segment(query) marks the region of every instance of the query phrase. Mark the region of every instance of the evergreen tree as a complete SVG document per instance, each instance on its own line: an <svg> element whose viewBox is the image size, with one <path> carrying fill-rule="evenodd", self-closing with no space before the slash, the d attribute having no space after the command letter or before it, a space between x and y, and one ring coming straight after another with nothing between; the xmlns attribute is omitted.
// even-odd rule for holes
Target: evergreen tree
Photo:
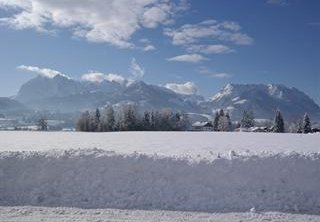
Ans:
<svg viewBox="0 0 320 222"><path fill-rule="evenodd" d="M131 131L138 130L138 124L137 113L136 109L133 105L129 105L125 107L123 113L123 130L127 131Z"/></svg>
<svg viewBox="0 0 320 222"><path fill-rule="evenodd" d="M150 113L149 111L145 111L144 114L144 116L142 122L142 129L145 130L150 130L151 128L151 122Z"/></svg>
<svg viewBox="0 0 320 222"><path fill-rule="evenodd" d="M275 115L273 128L273 132L280 133L284 133L284 122L281 112L278 110Z"/></svg>
<svg viewBox="0 0 320 222"><path fill-rule="evenodd" d="M226 113L225 117L226 115L226 120L227 126L226 131L231 131L232 125L231 119L229 113Z"/></svg>
<svg viewBox="0 0 320 222"><path fill-rule="evenodd" d="M156 131L160 131L161 129L161 125L162 117L159 111L156 111L154 114L154 130Z"/></svg>
<svg viewBox="0 0 320 222"><path fill-rule="evenodd" d="M114 129L112 130L117 131L122 131L123 129L123 122L122 118L123 118L121 114L118 112L115 118L115 122Z"/></svg>
<svg viewBox="0 0 320 222"><path fill-rule="evenodd" d="M174 122L173 120L174 124L173 129L177 131L180 131L181 129L181 124L180 126L181 120L181 114L178 112L174 114Z"/></svg>
<svg viewBox="0 0 320 222"><path fill-rule="evenodd" d="M101 131L100 119L101 115L100 114L100 110L98 109L96 109L94 121L94 131L96 132Z"/></svg>
<svg viewBox="0 0 320 222"><path fill-rule="evenodd" d="M222 110L221 108L219 112L219 117L221 117L225 115L224 112L223 108Z"/></svg>
<svg viewBox="0 0 320 222"><path fill-rule="evenodd" d="M90 112L89 115L89 122L88 131L91 132L95 132L97 128L96 121L95 112Z"/></svg>
<svg viewBox="0 0 320 222"><path fill-rule="evenodd" d="M83 116L84 120L84 131L85 131L89 132L90 130L90 115L89 111L86 111Z"/></svg>
<svg viewBox="0 0 320 222"><path fill-rule="evenodd" d="M153 110L151 113L150 122L151 130L155 130L156 129L155 124L156 123L155 120L155 114Z"/></svg>
<svg viewBox="0 0 320 222"><path fill-rule="evenodd" d="M111 131L113 131L115 127L115 114L114 110L112 106L109 106L107 109L106 115L107 115L108 130Z"/></svg>
<svg viewBox="0 0 320 222"><path fill-rule="evenodd" d="M254 126L254 115L252 111L249 112L245 110L244 112L243 110L243 115L241 120L240 123L242 128L249 128Z"/></svg>
<svg viewBox="0 0 320 222"><path fill-rule="evenodd" d="M230 131L231 129L231 122L230 117L228 113L224 113L224 111L222 110L220 110L218 124L218 131Z"/></svg>
<svg viewBox="0 0 320 222"><path fill-rule="evenodd" d="M44 118L40 118L38 122L38 129L41 131L47 131L48 130L48 126L47 122Z"/></svg>
<svg viewBox="0 0 320 222"><path fill-rule="evenodd" d="M303 124L301 120L299 120L297 124L297 128L296 133L300 133L299 134L303 133L303 129L302 131L303 127Z"/></svg>
<svg viewBox="0 0 320 222"><path fill-rule="evenodd" d="M173 130L176 131L182 131L186 130L187 126L187 122L184 121L187 120L183 118L185 118L184 115L178 112L176 114L175 112L174 119L174 125Z"/></svg>
<svg viewBox="0 0 320 222"><path fill-rule="evenodd" d="M311 133L312 131L311 125L311 121L307 113L304 115L302 127L302 131L304 134Z"/></svg>
<svg viewBox="0 0 320 222"><path fill-rule="evenodd" d="M213 129L214 131L218 131L219 121L219 113L217 112L216 111L214 120L213 125Z"/></svg>

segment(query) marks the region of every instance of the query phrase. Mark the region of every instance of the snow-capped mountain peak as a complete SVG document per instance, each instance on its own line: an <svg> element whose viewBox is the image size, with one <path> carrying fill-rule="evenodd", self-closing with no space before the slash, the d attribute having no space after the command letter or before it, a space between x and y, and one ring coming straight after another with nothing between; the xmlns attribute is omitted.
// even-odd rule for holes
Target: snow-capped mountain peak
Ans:
<svg viewBox="0 0 320 222"><path fill-rule="evenodd" d="M240 119L244 110L253 111L256 117L259 118L271 119L273 117L275 110L280 110L288 120L295 120L301 117L306 112L318 119L320 118L320 108L312 99L302 92L294 88L290 88L280 84L227 84L222 90L212 97L211 101L215 110L222 109L230 110L228 108L232 107L231 114L234 119Z"/></svg>
<svg viewBox="0 0 320 222"><path fill-rule="evenodd" d="M226 96L231 95L233 91L234 88L232 84L230 84L230 83L226 85L222 90L212 97L212 101L218 101L225 97Z"/></svg>

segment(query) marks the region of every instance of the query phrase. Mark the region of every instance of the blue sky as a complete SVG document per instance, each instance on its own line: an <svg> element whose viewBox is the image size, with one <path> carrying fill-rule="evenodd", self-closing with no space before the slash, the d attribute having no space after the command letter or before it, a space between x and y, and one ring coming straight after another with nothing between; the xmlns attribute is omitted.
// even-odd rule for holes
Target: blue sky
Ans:
<svg viewBox="0 0 320 222"><path fill-rule="evenodd" d="M178 0L174 1L164 0L93 0L89 1L63 0L59 1L49 0L0 0L0 96L10 96L16 94L21 84L37 75L54 75L60 72L77 80L98 81L105 79L119 81L126 79L141 79L149 83L166 86L181 93L195 93L211 96L228 83L280 83L300 89L312 97L316 102L320 103L320 0L244 0L240 1L212 0Z"/></svg>

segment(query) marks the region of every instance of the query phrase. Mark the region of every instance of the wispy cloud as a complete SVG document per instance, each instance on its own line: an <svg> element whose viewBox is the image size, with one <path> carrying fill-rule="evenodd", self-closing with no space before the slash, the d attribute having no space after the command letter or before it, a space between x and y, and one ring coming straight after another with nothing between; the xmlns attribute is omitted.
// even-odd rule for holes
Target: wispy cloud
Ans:
<svg viewBox="0 0 320 222"><path fill-rule="evenodd" d="M189 81L188 82L179 84L180 83L167 83L165 86L166 88L171 90L179 94L186 94L184 95L196 94L197 92L197 87L194 82Z"/></svg>
<svg viewBox="0 0 320 222"><path fill-rule="evenodd" d="M145 70L142 66L138 64L135 58L132 58L129 67L129 75L126 77L123 75L112 73L104 73L97 71L89 72L82 75L81 79L85 81L96 82L100 83L104 81L115 82L119 83L120 84L129 84L135 81L140 79L144 76L145 72Z"/></svg>
<svg viewBox="0 0 320 222"><path fill-rule="evenodd" d="M171 43L177 46L181 46L188 53L183 55L174 57L167 60L170 61L179 61L197 63L204 60L209 59L203 56L205 55L208 56L214 54L224 54L233 53L237 51L226 44L243 45L241 46L253 45L254 39L247 34L241 31L242 27L238 23L234 21L224 21L220 22L216 20L206 20L196 24L186 24L178 28L165 28L163 34L171 38Z"/></svg>
<svg viewBox="0 0 320 222"><path fill-rule="evenodd" d="M208 54L206 55L213 54L223 54L232 53L236 51L232 49L227 46L219 44L215 45L192 45L188 47L187 46L187 51L197 53Z"/></svg>
<svg viewBox="0 0 320 222"><path fill-rule="evenodd" d="M206 60L206 58L199 54L183 54L185 55L181 55L173 57L167 59L168 61L183 62L194 63L198 63L202 61Z"/></svg>
<svg viewBox="0 0 320 222"><path fill-rule="evenodd" d="M145 73L145 69L140 65L137 62L135 58L132 58L131 61L129 69L129 71L133 78L133 80L137 80L142 78L143 77Z"/></svg>
<svg viewBox="0 0 320 222"><path fill-rule="evenodd" d="M31 66L21 65L16 68L23 71L25 71L39 75L45 77L49 78L53 78L57 76L58 75L63 76L67 78L71 78L70 77L56 70L51 69L47 68L42 68L35 66Z"/></svg>
<svg viewBox="0 0 320 222"><path fill-rule="evenodd" d="M210 77L214 78L223 79L230 78L233 76L231 74L225 73L213 73L209 75Z"/></svg>
<svg viewBox="0 0 320 222"><path fill-rule="evenodd" d="M148 52L148 51L152 51L156 50L156 47L152 45L147 45L143 47L143 51Z"/></svg>
<svg viewBox="0 0 320 222"><path fill-rule="evenodd" d="M196 44L202 40L211 41L222 41L229 42L233 43L237 45L249 45L253 44L254 39L247 34L240 31L242 27L238 23L230 21L219 22L215 20L207 20L197 24L188 24L184 25L177 29L171 28L167 28L164 30L164 34L172 38L172 45L179 45L184 46L192 44Z"/></svg>
<svg viewBox="0 0 320 222"><path fill-rule="evenodd" d="M100 83L104 81L115 82L121 84L127 83L126 82L127 80L122 75L116 74L111 73L107 74L102 73L98 72L89 72L91 73L83 74L81 78L81 79L85 81L96 82Z"/></svg>
<svg viewBox="0 0 320 222"><path fill-rule="evenodd" d="M207 67L203 66L201 67L200 67L198 71L199 71L199 73L203 74L209 77L210 78L225 79L230 78L234 75L224 72L216 72L212 71Z"/></svg>
<svg viewBox="0 0 320 222"><path fill-rule="evenodd" d="M141 39L138 41L144 45L141 47L142 51L143 51L147 52L156 50L156 48L151 42L149 39L144 38L142 39Z"/></svg>
<svg viewBox="0 0 320 222"><path fill-rule="evenodd" d="M182 0L171 1L165 0L116 0L100 1L102 0L62 1L28 0L0 0L0 8L7 10L12 14L5 18L1 18L0 24L9 26L15 29L32 29L43 32L50 32L59 29L68 29L74 36L86 39L91 42L95 42L108 43L123 48L133 48L134 45L131 40L132 35L139 30L145 28L151 29L163 24L167 24L172 22L173 16L181 10L187 10L188 1Z"/></svg>

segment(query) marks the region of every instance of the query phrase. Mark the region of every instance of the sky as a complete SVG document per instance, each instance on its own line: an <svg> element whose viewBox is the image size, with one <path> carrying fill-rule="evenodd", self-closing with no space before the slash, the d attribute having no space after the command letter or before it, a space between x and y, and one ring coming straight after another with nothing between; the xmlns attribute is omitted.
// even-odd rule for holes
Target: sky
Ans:
<svg viewBox="0 0 320 222"><path fill-rule="evenodd" d="M82 81L116 81L121 83L127 80L142 80L148 83L167 87L179 93L212 96L228 83L279 83L302 90L320 105L320 0L245 0L239 1L211 0L52 0L0 0L0 96L14 96L22 84L39 74L51 78L58 74Z"/></svg>

